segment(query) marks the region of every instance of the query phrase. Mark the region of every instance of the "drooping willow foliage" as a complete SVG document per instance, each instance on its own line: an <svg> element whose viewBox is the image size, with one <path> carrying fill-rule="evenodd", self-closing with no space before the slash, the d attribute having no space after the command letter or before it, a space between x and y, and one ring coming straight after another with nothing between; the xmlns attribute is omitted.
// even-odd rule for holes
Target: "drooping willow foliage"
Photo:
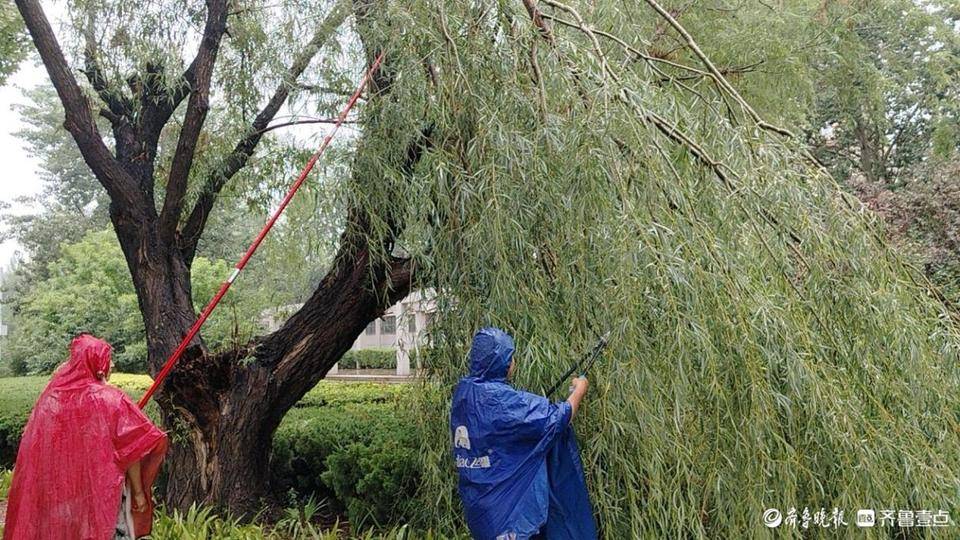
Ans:
<svg viewBox="0 0 960 540"><path fill-rule="evenodd" d="M521 0L423 1L392 4L374 32L388 55L392 87L365 109L368 135L360 145L350 198L368 212L378 235L402 226L398 249L415 257L420 285L437 289L439 306L429 364L432 377L421 399L425 472L421 493L426 525L448 531L459 525L447 426L450 390L465 369L469 338L478 326L491 324L510 329L518 342L517 386L541 392L603 331L612 330L611 347L590 374L592 387L576 429L599 523L604 538L691 537L736 538L762 535L764 508L840 508L852 525L857 508L952 509L960 486L960 394L957 341L952 318L918 276L881 241L876 220L810 160L790 132L768 123L741 97L689 35L654 3L541 1L532 16ZM667 59L652 56L644 39L656 31L674 36L683 49ZM405 149L426 129L431 146L411 172L404 168Z"/></svg>

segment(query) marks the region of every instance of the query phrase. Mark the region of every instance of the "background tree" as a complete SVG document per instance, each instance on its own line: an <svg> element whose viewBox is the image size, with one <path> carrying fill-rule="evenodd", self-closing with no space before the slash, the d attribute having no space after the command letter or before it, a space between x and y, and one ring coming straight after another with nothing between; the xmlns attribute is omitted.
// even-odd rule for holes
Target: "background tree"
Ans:
<svg viewBox="0 0 960 540"><path fill-rule="evenodd" d="M828 2L817 18L831 37L829 54L819 55L810 62L818 91L809 111L807 132L814 152L848 187L886 220L890 238L939 286L955 306L960 288L960 258L954 236L956 197L949 178L956 165L960 140L960 113L957 93L960 88L960 12L955 2L918 2L886 0L875 2L854 2L847 7Z"/></svg>
<svg viewBox="0 0 960 540"><path fill-rule="evenodd" d="M0 86L4 83L9 75L13 73L27 54L27 38L24 30L23 21L17 15L12 0L1 0L0 5Z"/></svg>
<svg viewBox="0 0 960 540"><path fill-rule="evenodd" d="M262 4L232 4L217 0L187 7L164 5L154 10L129 10L124 3L72 4L70 13L76 33L67 38L82 60L87 87L79 84L38 2L27 0L16 2L64 107L65 123L86 163L110 197L109 214L130 271L146 328L149 365L155 371L195 319L190 276L199 243L221 191L245 168L253 169L250 181L257 181L251 158L272 120L298 87L311 64L328 68L309 72L330 101L340 103L345 72L334 69L340 59L331 41L355 6L349 3L305 4L289 11ZM242 511L260 497L267 487L269 442L283 414L324 375L368 323L409 289L410 270L405 259L372 260L366 234L374 224L356 213L343 234L340 250L329 270L303 308L277 332L264 338L256 350L212 356L198 339L157 398L169 427L175 427L167 501L178 507L197 501L216 502ZM375 79L374 95L387 93L391 79L384 74ZM417 142L398 159L412 167L419 154ZM97 129L96 116L108 120L112 137L106 140ZM386 230L377 247L389 253L393 235ZM323 46L334 48L325 60L312 61ZM187 48L197 50L191 60L179 56ZM223 95L221 100L210 100L214 88ZM355 178L359 182L378 181L373 176ZM92 107L89 91L100 103ZM193 42L197 25L203 29ZM371 57L378 47L360 57Z"/></svg>
<svg viewBox="0 0 960 540"><path fill-rule="evenodd" d="M37 282L19 299L14 324L19 330L13 334L6 353L28 373L49 373L64 361L64 344L81 331L93 332L107 340L114 346L114 358L119 372L142 373L147 370L147 351L144 326L138 309L137 298L119 246L112 231L90 231L78 242L61 244L61 256L46 270L47 277ZM238 284L238 295L225 300L223 311L211 318L206 335L212 346L225 347L245 343L263 330L259 323L261 308L269 302L257 289L246 284ZM193 286L198 298L209 298L215 293L225 272L230 271L227 261L196 257L193 268Z"/></svg>
<svg viewBox="0 0 960 540"><path fill-rule="evenodd" d="M107 208L110 201L84 163L75 143L62 129L63 109L53 89L48 86L41 86L26 92L31 105L17 107L26 127L16 135L25 142L25 150L37 159L43 188L38 195L15 201L22 206L39 208L36 213L6 213L0 216L5 226L5 237L17 239L26 256L18 271L26 276L25 285L49 277L47 271L51 263L60 256L60 244L78 242L87 232L106 228L109 223Z"/></svg>
<svg viewBox="0 0 960 540"><path fill-rule="evenodd" d="M941 157L951 154L960 146L960 41L960 12L954 2L894 0L883 0L878 2L854 2L853 7L827 2L821 16L832 40L832 53L818 58L812 65L817 77L818 91L810 120L810 137L817 155L842 179L861 174L868 183L896 187L908 169L935 153Z"/></svg>

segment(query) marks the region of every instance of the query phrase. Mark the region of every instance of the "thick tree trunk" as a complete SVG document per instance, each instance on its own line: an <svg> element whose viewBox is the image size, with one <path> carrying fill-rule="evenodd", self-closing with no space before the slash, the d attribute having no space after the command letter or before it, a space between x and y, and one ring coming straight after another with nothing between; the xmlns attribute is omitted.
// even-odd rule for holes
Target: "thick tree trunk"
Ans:
<svg viewBox="0 0 960 540"><path fill-rule="evenodd" d="M179 388L171 392L172 396L161 401L167 421L174 434L172 448L167 458L169 475L165 500L169 506L183 510L194 503L225 507L236 515L255 512L261 499L269 489L268 467L272 436L278 424L265 414L268 407L268 373L261 369L247 369L249 378L212 400L194 399L207 390L187 381L179 380Z"/></svg>
<svg viewBox="0 0 960 540"><path fill-rule="evenodd" d="M166 429L170 431L172 445L167 460L169 474L165 502L173 508L185 509L195 503L225 507L237 516L257 512L270 487L268 474L271 444L275 431L286 412L326 374L370 322L409 291L410 273L405 261L397 260L372 266L366 249L343 249L334 266L305 305L281 329L246 349L210 356L198 340L186 352L157 395ZM134 280L147 330L150 369L156 373L196 319L190 292L190 272L181 252L151 240L159 235L155 226L133 226L131 217L114 213L114 223Z"/></svg>
<svg viewBox="0 0 960 540"><path fill-rule="evenodd" d="M855 126L855 132L859 148L860 158L859 168L869 183L874 184L880 180L883 174L883 166L880 160L879 144L873 130L869 126L866 119L858 120Z"/></svg>

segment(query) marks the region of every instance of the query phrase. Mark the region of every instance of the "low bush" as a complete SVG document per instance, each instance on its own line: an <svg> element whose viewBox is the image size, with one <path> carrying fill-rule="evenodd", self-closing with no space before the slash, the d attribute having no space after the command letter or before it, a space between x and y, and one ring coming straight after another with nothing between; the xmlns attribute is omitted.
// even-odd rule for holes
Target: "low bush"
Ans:
<svg viewBox="0 0 960 540"><path fill-rule="evenodd" d="M322 383L300 403L309 405L290 411L275 436L273 459L273 479L278 488L328 498L337 510L345 512L352 524L380 526L387 523L406 522L408 503L415 495L417 475L416 429L404 400L404 386L368 385L335 385Z"/></svg>
<svg viewBox="0 0 960 540"><path fill-rule="evenodd" d="M348 383L326 381L320 383L300 400L295 407L302 408L331 406L338 407L353 403L395 403L397 399L406 393L408 389L407 385L356 382Z"/></svg>
<svg viewBox="0 0 960 540"><path fill-rule="evenodd" d="M392 369L396 368L396 351L392 349L373 348L369 349L349 350L344 354L339 363L340 367L346 369Z"/></svg>
<svg viewBox="0 0 960 540"><path fill-rule="evenodd" d="M407 523L408 501L414 497L418 479L417 429L407 404L409 386L365 383L324 382L311 390L284 419L275 437L272 464L274 486L280 494L292 490L303 500L313 496L318 500L327 499L333 510L346 513L353 526ZM12 466L22 431L32 408L49 377L0 378L0 468ZM134 398L142 394L151 382L148 376L117 373L110 380ZM220 527L220 522L200 523L214 515L196 513L179 516L201 531L216 531L205 527ZM154 419L158 418L156 405L151 403L146 412ZM226 536L222 538L252 538L241 528L238 536Z"/></svg>
<svg viewBox="0 0 960 540"><path fill-rule="evenodd" d="M0 392L0 467L11 467L15 458L21 434L34 404L47 381L48 377L13 377L0 379L0 384L3 388Z"/></svg>
<svg viewBox="0 0 960 540"><path fill-rule="evenodd" d="M327 470L322 475L323 482L333 490L338 501L343 501L350 522L361 526L370 525L381 527L394 522L407 520L412 499L415 494L419 474L417 458L418 454L413 446L412 430L407 428L396 432L378 435L369 443L353 443L329 456L326 461Z"/></svg>

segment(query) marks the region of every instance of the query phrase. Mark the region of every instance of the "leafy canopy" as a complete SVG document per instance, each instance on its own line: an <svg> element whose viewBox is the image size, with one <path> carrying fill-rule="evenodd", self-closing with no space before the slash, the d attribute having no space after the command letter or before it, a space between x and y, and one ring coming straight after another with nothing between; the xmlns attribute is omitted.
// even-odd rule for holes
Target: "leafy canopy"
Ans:
<svg viewBox="0 0 960 540"><path fill-rule="evenodd" d="M145 333L135 294L120 248L112 231L94 231L86 234L79 242L62 245L60 257L50 265L47 278L39 282L20 299L18 311L14 319L15 328L5 352L14 358L14 369L21 373L48 373L64 361L64 346L77 332L91 332L109 341L114 346L114 360L119 370L127 372L145 372L147 355ZM259 313L265 297L252 288L238 284L238 290L225 299L223 308L208 323L207 338L214 347L246 342L254 333L262 331L259 325ZM198 299L211 297L230 268L225 261L197 257L193 269L193 288Z"/></svg>
<svg viewBox="0 0 960 540"><path fill-rule="evenodd" d="M670 15L680 4L542 1L537 5L549 28L537 28L521 2L425 2L391 6L378 30L398 76L389 96L367 105L369 141L358 149L359 177L384 180L351 184L350 193L384 230L403 220L401 246L421 262L421 279L440 290L440 315L435 331L434 376L439 385L424 393L425 464L424 520L455 528L458 513L448 451L449 388L466 369L465 352L474 329L490 323L507 328L518 338L519 386L542 392L600 332L613 329L613 345L592 373L594 387L578 427L588 479L605 538L736 537L765 534L760 517L766 507L802 506L854 509L868 501L912 508L948 508L959 480L957 338L950 316L924 283L882 240L878 221L816 165L797 136L775 124L798 115L795 109L774 116L744 97L777 77L778 64L752 82L722 76L737 58L709 55L724 45L715 12L702 6L683 16L684 30ZM433 145L410 181L391 160L425 124L433 128ZM759 26L767 10L755 5L736 14ZM819 1L803 12L816 23ZM767 44L761 31L752 53Z"/></svg>

